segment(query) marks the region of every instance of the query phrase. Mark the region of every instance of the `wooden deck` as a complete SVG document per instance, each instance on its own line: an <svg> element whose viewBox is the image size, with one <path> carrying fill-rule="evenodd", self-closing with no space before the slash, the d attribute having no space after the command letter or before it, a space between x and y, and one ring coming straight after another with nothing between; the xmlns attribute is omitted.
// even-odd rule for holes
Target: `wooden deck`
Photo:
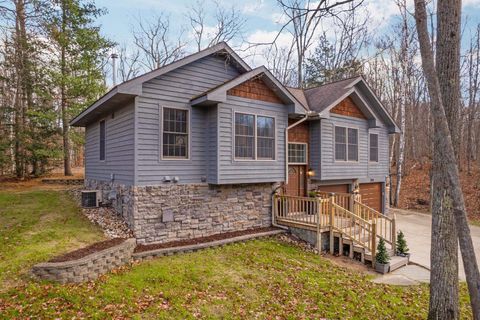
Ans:
<svg viewBox="0 0 480 320"><path fill-rule="evenodd" d="M274 217L276 224L313 231L317 233L317 246L321 248L321 233L330 232L330 250L333 254L334 247L333 245L335 236L339 239L339 253L342 254L343 244L350 245L349 253L353 257L353 252L360 252L363 260L368 260L373 262L377 244L380 238L384 239L389 248L390 252L394 252L396 235L395 218L388 217L352 198L345 198L346 196L333 195L328 197L299 197L280 195L275 195L273 205ZM352 208L353 212L348 209Z"/></svg>

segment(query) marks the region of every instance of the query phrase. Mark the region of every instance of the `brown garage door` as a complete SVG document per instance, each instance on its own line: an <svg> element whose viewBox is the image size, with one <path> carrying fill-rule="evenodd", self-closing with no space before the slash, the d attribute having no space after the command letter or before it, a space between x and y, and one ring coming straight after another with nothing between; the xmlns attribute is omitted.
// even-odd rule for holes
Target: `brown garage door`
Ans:
<svg viewBox="0 0 480 320"><path fill-rule="evenodd" d="M378 211L383 213L382 196L382 183L366 183L364 184L360 184L360 189L361 199L364 204Z"/></svg>
<svg viewBox="0 0 480 320"><path fill-rule="evenodd" d="M337 193L348 193L349 191L349 185L347 184L338 184L340 185L335 185L319 186L318 189L319 191Z"/></svg>

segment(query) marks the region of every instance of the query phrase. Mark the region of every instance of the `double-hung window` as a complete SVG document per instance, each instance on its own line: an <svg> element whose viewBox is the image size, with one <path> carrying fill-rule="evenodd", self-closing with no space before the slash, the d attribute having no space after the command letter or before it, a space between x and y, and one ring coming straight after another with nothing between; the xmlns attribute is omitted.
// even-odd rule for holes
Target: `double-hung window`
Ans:
<svg viewBox="0 0 480 320"><path fill-rule="evenodd" d="M358 129L335 126L335 161L358 161Z"/></svg>
<svg viewBox="0 0 480 320"><path fill-rule="evenodd" d="M275 160L275 119L271 117L259 116L253 114L235 113L235 142L234 153L235 159L252 160Z"/></svg>
<svg viewBox="0 0 480 320"><path fill-rule="evenodd" d="M370 134L370 140L369 138L370 143L369 150L370 148L369 154L370 152L370 161L373 162L378 162L378 151L379 153L378 144L378 134Z"/></svg>
<svg viewBox="0 0 480 320"><path fill-rule="evenodd" d="M184 159L188 159L188 145L189 135L188 110L163 107L163 112L162 141L163 147L162 154L164 158Z"/></svg>
<svg viewBox="0 0 480 320"><path fill-rule="evenodd" d="M262 116L257 116L257 159L270 160L274 160L275 146L275 127L274 118Z"/></svg>
<svg viewBox="0 0 480 320"><path fill-rule="evenodd" d="M101 120L99 124L100 130L99 153L99 159L100 161L104 161L105 160L106 150L106 129L105 120Z"/></svg>

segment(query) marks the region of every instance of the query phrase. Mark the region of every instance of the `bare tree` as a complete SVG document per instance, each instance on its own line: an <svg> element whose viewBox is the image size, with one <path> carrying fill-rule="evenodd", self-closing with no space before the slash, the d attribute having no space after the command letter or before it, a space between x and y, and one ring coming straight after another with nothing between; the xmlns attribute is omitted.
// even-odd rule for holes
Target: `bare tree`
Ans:
<svg viewBox="0 0 480 320"><path fill-rule="evenodd" d="M327 17L335 17L344 12L354 11L364 0L350 0L336 1L322 0L315 2L308 0L277 0L283 11L287 19L281 28L279 32L273 41L274 44L281 33L286 30L292 34L296 52L296 67L298 87L302 87L304 83L304 64L307 52L313 43L319 26L322 20Z"/></svg>
<svg viewBox="0 0 480 320"><path fill-rule="evenodd" d="M218 1L213 1L215 6L214 19L214 25L210 27L206 23L207 16L204 9L206 5L204 0L198 0L190 9L188 16L193 32L194 40L196 44L197 51L213 46L221 42L228 42L236 38L242 37L246 20L234 6L228 9L221 6Z"/></svg>
<svg viewBox="0 0 480 320"><path fill-rule="evenodd" d="M327 29L323 26L319 26L322 31L317 40L314 53L307 58L305 70L305 86L319 85L325 83L339 80L357 75L361 72L363 64L360 57L361 52L368 44L370 36L367 27L367 23L370 17L367 11L363 16L357 12L352 10L334 17L332 26Z"/></svg>
<svg viewBox="0 0 480 320"><path fill-rule="evenodd" d="M275 77L283 84L287 86L295 86L297 82L296 75L297 77L296 68L291 64L294 54L294 44L292 43L287 47L279 47L275 46L264 49L263 54L267 62L267 66L272 72Z"/></svg>
<svg viewBox="0 0 480 320"><path fill-rule="evenodd" d="M133 32L134 43L139 50L142 56L141 63L149 70L153 70L172 62L184 56L184 48L186 44L183 39L183 32L182 30L178 36L173 35L170 26L170 20L168 16L162 15L157 15L152 20L148 21L137 19L137 25L133 28Z"/></svg>
<svg viewBox="0 0 480 320"><path fill-rule="evenodd" d="M470 46L466 56L467 74L467 108L466 125L467 147L466 152L467 168L468 174L471 174L471 164L475 157L476 156L475 151L476 144L474 142L474 126L477 115L480 102L478 101L478 97L480 89L480 24L478 24L474 35L470 41Z"/></svg>
<svg viewBox="0 0 480 320"><path fill-rule="evenodd" d="M119 46L119 60L118 73L122 82L126 81L139 75L141 70L140 65L140 52L137 47L130 52L127 49L126 45Z"/></svg>
<svg viewBox="0 0 480 320"><path fill-rule="evenodd" d="M437 9L438 34L437 39L437 55L446 64L437 64L438 68L444 70L438 71L435 65L428 30L426 5L424 0L415 0L415 16L423 67L431 100L431 111L435 121L434 148L434 155L432 171L432 190L431 194L432 208L432 254L429 319L458 319L458 274L455 268L448 268L444 260L449 260L452 256L451 252L456 250L457 241L451 241L452 236L448 225L455 225L463 259L474 319L480 319L480 276L470 233L460 181L458 168L446 111L446 104L460 104L459 96L455 92L445 91L448 89L460 91L459 83L455 83L451 80L459 76L459 58L460 36L461 0L439 1ZM454 212L454 221L450 216L450 212ZM433 256L442 256L438 260ZM445 84L448 79L452 83ZM459 100L453 102L454 97ZM448 43L449 47L444 46Z"/></svg>

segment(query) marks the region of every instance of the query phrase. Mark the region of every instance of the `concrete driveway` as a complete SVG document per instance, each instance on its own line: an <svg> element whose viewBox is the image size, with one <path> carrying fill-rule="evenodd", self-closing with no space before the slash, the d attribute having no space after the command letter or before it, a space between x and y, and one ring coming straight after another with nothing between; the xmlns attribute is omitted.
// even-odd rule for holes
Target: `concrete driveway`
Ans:
<svg viewBox="0 0 480 320"><path fill-rule="evenodd" d="M394 209L389 209L393 212L395 212L397 220L397 230L402 230L405 235L411 254L411 261L430 269L430 257L431 235L431 215L406 210ZM477 261L480 266L480 227L474 226L470 226L472 238L474 245ZM459 272L459 278L465 282L465 274L462 259L460 259Z"/></svg>

